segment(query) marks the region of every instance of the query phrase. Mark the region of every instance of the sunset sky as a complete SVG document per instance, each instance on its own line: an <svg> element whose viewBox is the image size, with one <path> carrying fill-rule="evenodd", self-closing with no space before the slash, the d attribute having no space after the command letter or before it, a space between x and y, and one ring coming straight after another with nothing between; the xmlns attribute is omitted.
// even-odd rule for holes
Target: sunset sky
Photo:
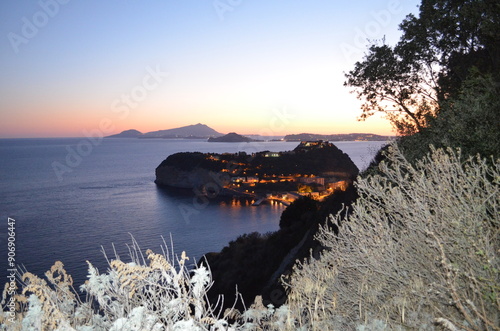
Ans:
<svg viewBox="0 0 500 331"><path fill-rule="evenodd" d="M360 101L343 86L344 75L366 51L367 40L385 39L391 45L399 39L398 25L408 13L417 13L418 0L364 0L348 1L314 0L155 0L148 1L130 0L54 0L24 1L8 0L0 2L0 138L37 137L81 137L87 132L98 130L107 135L131 128L144 132L202 123L222 133L233 131L243 134L336 133L363 132L393 134L391 127L382 117L374 117L358 123Z"/></svg>

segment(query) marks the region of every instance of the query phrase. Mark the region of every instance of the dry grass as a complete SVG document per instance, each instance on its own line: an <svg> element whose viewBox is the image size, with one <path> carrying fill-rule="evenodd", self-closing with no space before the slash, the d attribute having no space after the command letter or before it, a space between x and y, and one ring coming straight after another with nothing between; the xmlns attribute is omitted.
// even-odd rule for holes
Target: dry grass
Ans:
<svg viewBox="0 0 500 331"><path fill-rule="evenodd" d="M328 228L323 228L317 237L328 248L319 260L296 267L296 273L290 284L289 306L301 325L307 325L310 330L367 328L372 329L431 329L436 326L446 329L499 330L500 290L499 230L500 226L499 205L499 187L500 177L498 160L493 166L480 159L461 160L459 152L434 150L432 154L414 166L408 163L394 146L388 161L380 165L381 174L360 179L357 183L361 199L355 204L347 222L342 222L338 236ZM337 225L344 215L338 215L330 220Z"/></svg>

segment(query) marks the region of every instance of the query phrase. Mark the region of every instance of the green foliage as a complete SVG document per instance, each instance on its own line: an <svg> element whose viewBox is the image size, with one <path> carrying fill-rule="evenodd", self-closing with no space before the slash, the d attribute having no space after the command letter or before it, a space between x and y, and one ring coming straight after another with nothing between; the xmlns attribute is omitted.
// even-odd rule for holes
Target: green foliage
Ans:
<svg viewBox="0 0 500 331"><path fill-rule="evenodd" d="M500 24L500 4L494 0L433 0L431 1L422 1L419 12L419 18L409 14L401 25L401 29L404 33L399 44L414 50L414 60L419 62L422 58L428 63L437 63L441 68L438 78L439 96L441 100L455 96L459 91L463 82L468 76L470 68L477 67L483 74L492 73L498 81L499 59L500 45L498 35L498 28Z"/></svg>
<svg viewBox="0 0 500 331"><path fill-rule="evenodd" d="M373 45L369 48L369 52L361 62L356 62L354 69L346 74L345 86L353 87L359 99L363 99L362 112L360 119L364 120L377 112L385 113L393 125L397 128L399 133L410 133L420 131L426 124L426 118L433 114L435 99L432 91L427 86L423 75L417 73L417 62L412 62L413 58L408 59L408 55L406 51L383 44L381 46Z"/></svg>
<svg viewBox="0 0 500 331"><path fill-rule="evenodd" d="M476 72L471 78L465 81L459 95L455 98L450 98L443 106L439 116L431 121L429 127L417 134L401 138L398 143L405 155L412 161L420 158L430 151L429 145L441 148L448 147L460 148L464 155L471 156L478 155L500 157L500 122L499 118L500 110L500 89L489 75L485 77Z"/></svg>
<svg viewBox="0 0 500 331"><path fill-rule="evenodd" d="M500 39L498 33L500 22L500 4L493 0L426 0L421 3L418 18L411 14L400 25L403 35L395 47L373 44L364 59L356 63L353 70L347 73L344 85L353 88L359 99L363 100L361 120L379 111L384 112L400 134L406 135L422 131L443 106L443 102L452 97L456 98L469 74L470 69L475 67L484 75L490 74L495 83L500 80Z"/></svg>

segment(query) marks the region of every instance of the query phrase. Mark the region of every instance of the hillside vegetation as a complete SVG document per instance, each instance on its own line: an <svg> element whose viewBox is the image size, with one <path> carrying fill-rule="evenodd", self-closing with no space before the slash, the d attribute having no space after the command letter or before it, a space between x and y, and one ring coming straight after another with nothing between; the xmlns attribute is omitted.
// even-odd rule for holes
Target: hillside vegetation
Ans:
<svg viewBox="0 0 500 331"><path fill-rule="evenodd" d="M273 254L284 260L300 237L286 232L293 228L318 229L309 247L312 251L296 262L291 274L279 275L282 301L278 304L257 296L251 306L248 301L260 291L242 299L235 285L234 292L213 283L210 258L189 268L187 255L173 256L166 249L160 254L148 251L144 255L135 242L131 248L130 261L109 258L109 270L100 273L89 261L89 280L79 289L73 289L71 276L66 273L61 262L56 262L43 279L28 272L21 275L19 283L7 283L3 292L0 330L387 330L500 330L500 125L499 121L500 105L500 2L487 0L422 0L418 17L410 15L400 24L403 35L396 47L376 44L371 46L365 58L348 73L346 85L353 88L364 103L362 117L366 118L378 111L384 112L400 134L397 141L383 149L369 169L356 179L352 202L337 210L303 201L282 215L282 235L245 235L229 244L221 254L233 256L231 265L212 260L221 280L226 276L254 291L254 284L244 283L260 266L267 279L275 267ZM289 247L279 251L280 240L293 240ZM259 251L244 249L248 241ZM87 295L86 300L80 300L79 291ZM224 291L227 295L219 297L217 291ZM252 271L242 265L252 265Z"/></svg>
<svg viewBox="0 0 500 331"><path fill-rule="evenodd" d="M357 185L360 196L349 215L349 221L343 220L346 210L331 216L332 225L321 227L317 238L326 248L320 258L297 264L293 275L285 285L289 294L286 303L277 309L272 305L264 307L258 299L255 305L240 312L233 309L220 310L221 303L209 306L206 294L212 285L211 270L202 264L188 271L184 252L180 258L148 251L144 257L136 244L131 252L131 262L112 258L108 272L100 273L89 263L89 280L79 289L88 295L83 303L72 286L72 280L59 261L47 272L46 281L28 272L22 276L22 286L13 297L14 309L10 314L8 286L4 290L4 310L1 317L2 330L58 329L63 330L226 330L229 324L233 330L295 330L300 328L315 330L352 329L363 326L369 329L433 328L436 324L450 330L467 329L479 330L499 328L500 290L499 230L500 226L500 161L492 163L480 158L462 159L459 153L452 150L435 150L414 165L408 162L395 145L386 160L379 165L379 174L358 179ZM235 296L223 299L233 301Z"/></svg>

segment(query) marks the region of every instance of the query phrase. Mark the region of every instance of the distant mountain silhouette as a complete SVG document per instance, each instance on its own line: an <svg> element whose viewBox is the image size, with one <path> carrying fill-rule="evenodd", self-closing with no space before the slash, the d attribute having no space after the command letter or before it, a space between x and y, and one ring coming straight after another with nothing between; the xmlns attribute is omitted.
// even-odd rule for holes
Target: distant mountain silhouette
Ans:
<svg viewBox="0 0 500 331"><path fill-rule="evenodd" d="M315 141L319 140L332 141L385 141L394 139L394 136L385 136L368 133L361 133L339 134L332 134L326 135L320 134L303 133L299 134L292 134L284 136L284 140L289 141Z"/></svg>
<svg viewBox="0 0 500 331"><path fill-rule="evenodd" d="M222 134L204 124L199 123L195 125L190 125L182 127L164 130L156 131L145 133L139 138L204 138L217 137L222 135Z"/></svg>
<svg viewBox="0 0 500 331"><path fill-rule="evenodd" d="M105 138L136 138L142 136L142 134L140 131L133 129L129 129L131 130L126 130L121 132L121 133L108 136Z"/></svg>
<svg viewBox="0 0 500 331"><path fill-rule="evenodd" d="M248 137L237 134L237 133L232 132L220 137L212 137L208 139L208 142L243 142L260 141Z"/></svg>

